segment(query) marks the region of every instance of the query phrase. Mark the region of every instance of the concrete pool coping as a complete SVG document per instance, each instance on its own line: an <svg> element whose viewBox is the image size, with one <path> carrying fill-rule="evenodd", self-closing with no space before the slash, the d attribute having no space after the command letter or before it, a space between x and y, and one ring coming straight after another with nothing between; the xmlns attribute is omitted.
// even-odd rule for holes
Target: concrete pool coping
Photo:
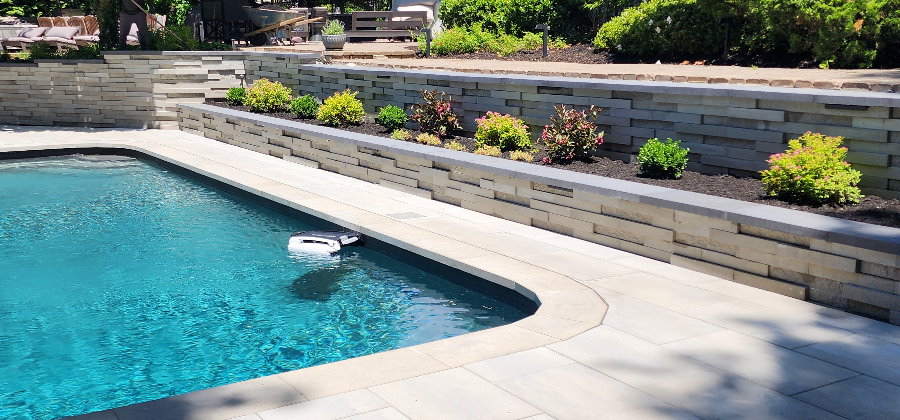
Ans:
<svg viewBox="0 0 900 420"><path fill-rule="evenodd" d="M544 415L558 418L601 417L718 417L738 415L783 417L897 413L887 397L900 394L900 327L894 326L755 289L613 249L485 215L180 132L149 130L107 130L6 127L0 129L0 152L79 148L118 148L138 151L378 238L516 290L542 303L535 315L513 324L443 340L82 416L91 419L170 418L341 418L359 414L374 418L521 418ZM859 395L848 395L848 389L866 391Z"/></svg>

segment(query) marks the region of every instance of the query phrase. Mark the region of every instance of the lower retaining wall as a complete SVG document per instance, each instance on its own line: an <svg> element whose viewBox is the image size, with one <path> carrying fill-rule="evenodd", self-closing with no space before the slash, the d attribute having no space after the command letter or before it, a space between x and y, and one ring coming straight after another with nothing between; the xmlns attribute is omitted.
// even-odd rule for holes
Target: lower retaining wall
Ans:
<svg viewBox="0 0 900 420"><path fill-rule="evenodd" d="M205 105L185 105L178 107L181 130L288 160L379 184L402 191L631 252L792 297L819 302L900 325L900 230L804 213L796 211L634 183L342 131Z"/></svg>

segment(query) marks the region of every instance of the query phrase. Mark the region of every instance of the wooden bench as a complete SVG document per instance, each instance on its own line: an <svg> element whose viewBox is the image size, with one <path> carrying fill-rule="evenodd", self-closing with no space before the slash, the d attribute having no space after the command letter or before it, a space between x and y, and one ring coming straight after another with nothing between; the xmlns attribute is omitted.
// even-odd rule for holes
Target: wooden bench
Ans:
<svg viewBox="0 0 900 420"><path fill-rule="evenodd" d="M428 14L424 11L408 11L404 12L394 11L359 11L351 13L351 30L345 31L347 38L385 38L412 37L411 33L418 33L426 24Z"/></svg>

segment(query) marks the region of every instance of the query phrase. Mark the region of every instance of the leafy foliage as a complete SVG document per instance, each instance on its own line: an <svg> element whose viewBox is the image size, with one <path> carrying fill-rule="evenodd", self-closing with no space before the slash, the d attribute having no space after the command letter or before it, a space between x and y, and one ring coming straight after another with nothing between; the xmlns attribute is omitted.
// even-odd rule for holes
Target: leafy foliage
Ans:
<svg viewBox="0 0 900 420"><path fill-rule="evenodd" d="M808 132L798 138L790 141L786 152L772 155L768 161L769 169L761 172L763 185L768 195L795 203L819 205L824 204L858 203L862 196L857 185L860 181L861 173L853 168L845 159L848 148L840 147L843 137L830 137L815 133Z"/></svg>
<svg viewBox="0 0 900 420"><path fill-rule="evenodd" d="M410 140L412 137L412 135L410 131L405 129L396 129L391 133L390 138L397 140L406 141Z"/></svg>
<svg viewBox="0 0 900 420"><path fill-rule="evenodd" d="M439 137L433 134L425 133L421 133L416 137L416 141L419 143L428 145L437 146L441 145L441 141Z"/></svg>
<svg viewBox="0 0 900 420"><path fill-rule="evenodd" d="M345 33L344 23L335 19L333 19L328 21L328 22L322 29L322 34L327 35L340 35Z"/></svg>
<svg viewBox="0 0 900 420"><path fill-rule="evenodd" d="M95 44L81 46L77 49L66 49L60 54L60 58L77 60L100 59L104 58L100 50L99 45Z"/></svg>
<svg viewBox="0 0 900 420"><path fill-rule="evenodd" d="M271 81L265 78L263 78L254 82L252 86L246 91L245 105L248 106L251 112L271 112L281 110L288 104L291 98L291 90L280 83Z"/></svg>
<svg viewBox="0 0 900 420"><path fill-rule="evenodd" d="M348 89L342 92L337 92L325 100L319 108L317 115L317 119L328 125L334 126L359 125L365 116L365 112L362 104L360 100L356 98L359 92L352 92Z"/></svg>
<svg viewBox="0 0 900 420"><path fill-rule="evenodd" d="M445 148L450 150L461 151L467 151L466 147L462 144L456 141L450 141L444 145Z"/></svg>
<svg viewBox="0 0 900 420"><path fill-rule="evenodd" d="M233 87L228 89L225 96L225 101L230 105L236 106L239 105L244 105L246 100L247 94L247 89L243 87Z"/></svg>
<svg viewBox="0 0 900 420"><path fill-rule="evenodd" d="M99 43L100 49L106 51L118 49L118 20L120 8L120 0L92 0L92 7L96 12L99 28Z"/></svg>
<svg viewBox="0 0 900 420"><path fill-rule="evenodd" d="M391 105L382 107L376 119L376 122L387 129L394 130L405 127L408 117L403 109L399 107Z"/></svg>
<svg viewBox="0 0 900 420"><path fill-rule="evenodd" d="M550 123L546 125L542 133L541 138L545 145L548 156L542 160L546 163L554 163L570 161L574 159L588 158L604 140L604 132L597 133L595 121L602 109L592 106L586 111L578 111L574 109L568 109L562 104L555 107L556 114L550 118Z"/></svg>
<svg viewBox="0 0 900 420"><path fill-rule="evenodd" d="M509 153L509 159L516 161L533 162L534 158L533 154L529 152L521 150L514 150Z"/></svg>
<svg viewBox="0 0 900 420"><path fill-rule="evenodd" d="M891 66L900 65L900 15L900 0L730 0L734 15L740 19L737 46L746 54L796 54L810 57L824 67L854 67L867 68L877 64Z"/></svg>
<svg viewBox="0 0 900 420"><path fill-rule="evenodd" d="M595 48L614 51L633 56L656 58L679 58L695 56L707 56L722 50L724 36L722 25L717 23L721 13L718 6L707 0L649 0L636 7L628 8L622 14L606 23L599 29L593 43Z"/></svg>
<svg viewBox="0 0 900 420"><path fill-rule="evenodd" d="M542 45L542 34L526 31L521 37L502 33L496 34L483 30L478 24L470 28L464 27L457 27L446 30L432 40L431 53L437 55L445 55L489 51L501 56L506 56L519 51L539 49ZM550 46L556 48L565 46L565 42L559 39L553 39ZM419 37L419 51L425 51L425 37Z"/></svg>
<svg viewBox="0 0 900 420"><path fill-rule="evenodd" d="M0 0L0 16L34 17L51 16L57 16L62 8L71 8L80 9L87 14L92 9L90 0L76 0L72 1L60 0Z"/></svg>
<svg viewBox="0 0 900 420"><path fill-rule="evenodd" d="M451 98L445 99L446 93L435 91L422 91L422 95L424 102L413 106L413 114L410 118L419 124L421 131L443 137L454 131L461 130L460 117L452 111L451 102Z"/></svg>
<svg viewBox="0 0 900 420"><path fill-rule="evenodd" d="M554 19L556 8L553 0L443 0L440 5L440 15L447 27L469 27L480 25L490 32L520 35L527 31L533 31L536 24L548 24Z"/></svg>
<svg viewBox="0 0 900 420"><path fill-rule="evenodd" d="M289 110L299 118L309 119L316 118L320 107L320 103L318 99L311 95L307 94L294 99L289 105Z"/></svg>
<svg viewBox="0 0 900 420"><path fill-rule="evenodd" d="M475 149L473 153L486 156L498 157L501 156L502 152L500 148L495 146L489 146L485 145Z"/></svg>
<svg viewBox="0 0 900 420"><path fill-rule="evenodd" d="M680 141L675 141L670 138L663 142L656 138L651 138L639 150L637 157L639 164L639 170L642 175L653 178L672 179L680 178L687 164L689 149L680 147Z"/></svg>
<svg viewBox="0 0 900 420"><path fill-rule="evenodd" d="M52 45L48 42L38 41L39 42L34 42L28 47L31 60L32 59L50 59L59 58L58 50L56 46Z"/></svg>
<svg viewBox="0 0 900 420"><path fill-rule="evenodd" d="M496 112L488 111L484 117L476 119L477 129L475 135L476 144L478 147L485 146L496 146L501 148L501 150L531 150L533 147L530 133L528 128L522 120L508 114L503 115Z"/></svg>

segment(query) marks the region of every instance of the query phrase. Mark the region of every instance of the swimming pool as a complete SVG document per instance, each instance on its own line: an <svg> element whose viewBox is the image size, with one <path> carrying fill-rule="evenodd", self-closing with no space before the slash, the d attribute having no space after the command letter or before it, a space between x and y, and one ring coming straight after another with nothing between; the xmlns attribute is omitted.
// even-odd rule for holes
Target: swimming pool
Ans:
<svg viewBox="0 0 900 420"><path fill-rule="evenodd" d="M371 247L347 249L337 257L297 258L285 251L286 238L294 231L330 227L313 218L287 214L204 185L168 169L131 158L86 156L0 161L0 418L44 418L71 415L139 402L448 337L512 322L529 315L529 309L478 293L455 283L473 280L458 271L422 271L418 259L374 242Z"/></svg>

